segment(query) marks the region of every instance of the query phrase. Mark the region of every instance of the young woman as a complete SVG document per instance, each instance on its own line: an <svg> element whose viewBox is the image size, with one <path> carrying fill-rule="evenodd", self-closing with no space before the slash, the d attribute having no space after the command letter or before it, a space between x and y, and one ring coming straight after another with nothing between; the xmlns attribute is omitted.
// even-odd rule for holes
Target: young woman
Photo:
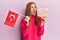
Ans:
<svg viewBox="0 0 60 40"><path fill-rule="evenodd" d="M21 33L22 37L21 35L22 39L23 40L41 40L41 37L44 33L44 27L45 19L41 17L40 18L37 14L37 7L35 3L33 2L29 2L26 7L25 16L21 21L20 27L21 29Z"/></svg>

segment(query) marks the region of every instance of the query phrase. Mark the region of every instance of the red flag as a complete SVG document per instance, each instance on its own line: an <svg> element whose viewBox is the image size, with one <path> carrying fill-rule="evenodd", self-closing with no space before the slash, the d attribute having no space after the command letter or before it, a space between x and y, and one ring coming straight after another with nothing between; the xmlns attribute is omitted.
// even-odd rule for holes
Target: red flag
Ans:
<svg viewBox="0 0 60 40"><path fill-rule="evenodd" d="M11 27L14 27L16 21L18 16L19 15L11 11L9 11L6 19L4 23L5 24Z"/></svg>

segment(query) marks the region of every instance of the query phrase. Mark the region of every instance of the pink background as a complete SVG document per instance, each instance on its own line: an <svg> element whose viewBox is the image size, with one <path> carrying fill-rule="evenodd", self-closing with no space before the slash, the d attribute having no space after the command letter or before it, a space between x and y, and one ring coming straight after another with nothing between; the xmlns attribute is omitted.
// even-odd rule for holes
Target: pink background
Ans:
<svg viewBox="0 0 60 40"><path fill-rule="evenodd" d="M45 33L42 37L42 40L60 40L60 17L59 19L60 15L60 0L0 0L0 40L20 40L21 36L20 38L20 21L22 17L22 15L21 17L20 14L23 14L25 9L25 7L27 3L28 2L33 1L37 3L37 7L39 8L43 7L47 7L49 10L47 18L48 16L48 20L46 24L45 25ZM19 16L18 17L16 22L14 28L9 27L11 26L4 25L5 20L7 16L9 10L16 12L18 15L19 13Z"/></svg>

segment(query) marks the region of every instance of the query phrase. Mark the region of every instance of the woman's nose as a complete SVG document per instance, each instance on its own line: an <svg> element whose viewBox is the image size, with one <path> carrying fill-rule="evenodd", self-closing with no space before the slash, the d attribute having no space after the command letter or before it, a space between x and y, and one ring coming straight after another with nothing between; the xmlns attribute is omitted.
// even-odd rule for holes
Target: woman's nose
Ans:
<svg viewBox="0 0 60 40"><path fill-rule="evenodd" d="M32 9L35 10L35 8Z"/></svg>
<svg viewBox="0 0 60 40"><path fill-rule="evenodd" d="M36 10L36 8L33 8L33 10Z"/></svg>

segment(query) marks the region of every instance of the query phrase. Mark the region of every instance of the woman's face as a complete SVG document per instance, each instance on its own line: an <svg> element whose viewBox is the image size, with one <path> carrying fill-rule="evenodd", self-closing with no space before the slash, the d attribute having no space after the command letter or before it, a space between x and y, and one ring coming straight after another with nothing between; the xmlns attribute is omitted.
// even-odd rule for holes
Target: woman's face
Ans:
<svg viewBox="0 0 60 40"><path fill-rule="evenodd" d="M30 9L31 16L32 15L36 15L37 9L35 4L31 4Z"/></svg>

